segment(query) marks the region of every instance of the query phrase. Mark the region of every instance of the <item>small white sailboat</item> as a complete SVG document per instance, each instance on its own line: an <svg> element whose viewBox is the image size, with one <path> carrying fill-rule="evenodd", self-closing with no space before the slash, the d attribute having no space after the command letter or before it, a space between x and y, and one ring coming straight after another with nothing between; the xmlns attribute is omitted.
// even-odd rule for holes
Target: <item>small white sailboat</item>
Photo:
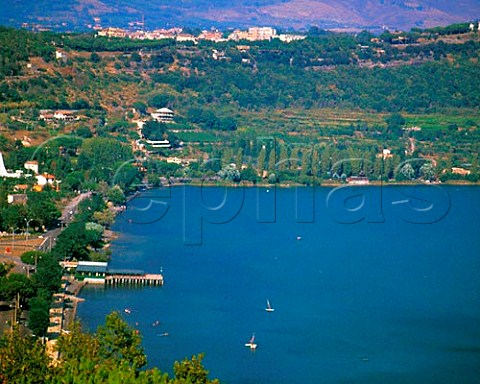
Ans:
<svg viewBox="0 0 480 384"><path fill-rule="evenodd" d="M246 343L245 344L246 347L248 347L253 350L256 349L257 345L255 342L255 335L254 332L250 340Z"/></svg>
<svg viewBox="0 0 480 384"><path fill-rule="evenodd" d="M276 309L272 308L272 307L268 299L267 300L267 305L265 309L265 311L270 312L272 312Z"/></svg>

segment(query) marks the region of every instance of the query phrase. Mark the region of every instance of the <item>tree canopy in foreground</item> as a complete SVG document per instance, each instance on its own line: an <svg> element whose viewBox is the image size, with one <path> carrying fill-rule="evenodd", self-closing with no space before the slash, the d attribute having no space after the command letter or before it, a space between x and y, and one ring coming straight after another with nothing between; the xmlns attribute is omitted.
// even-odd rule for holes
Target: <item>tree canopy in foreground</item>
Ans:
<svg viewBox="0 0 480 384"><path fill-rule="evenodd" d="M203 354L173 364L174 378L162 372L158 368L144 369L147 363L146 356L141 345L141 336L123 320L118 312L113 312L107 316L104 325L99 326L95 334L84 333L77 322L71 332L63 334L57 341L58 360L54 361L47 354L45 348L40 339L21 337L16 330L0 339L0 383L68 383L72 384L99 383L178 384L219 384L217 379L212 380L208 379L208 372L202 365Z"/></svg>

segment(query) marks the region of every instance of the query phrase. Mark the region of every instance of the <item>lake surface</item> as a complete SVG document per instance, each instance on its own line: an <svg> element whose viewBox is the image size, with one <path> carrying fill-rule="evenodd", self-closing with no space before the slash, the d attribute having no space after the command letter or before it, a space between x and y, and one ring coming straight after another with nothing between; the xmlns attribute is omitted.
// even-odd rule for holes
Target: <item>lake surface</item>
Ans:
<svg viewBox="0 0 480 384"><path fill-rule="evenodd" d="M480 187L419 186L415 187L370 187L277 189L273 188L218 188L180 187L146 192L129 204L127 211L118 217L114 229L120 237L113 242L111 267L141 269L151 273L164 273L164 287L122 288L86 287L80 295L87 300L79 305L78 314L86 329L94 330L112 310L133 309L124 319L140 330L150 366L170 372L173 362L201 352L205 353L204 363L211 376L229 383L478 383L480 372ZM255 332L258 350L252 351L244 345ZM267 298L273 305L275 312L265 312Z"/></svg>

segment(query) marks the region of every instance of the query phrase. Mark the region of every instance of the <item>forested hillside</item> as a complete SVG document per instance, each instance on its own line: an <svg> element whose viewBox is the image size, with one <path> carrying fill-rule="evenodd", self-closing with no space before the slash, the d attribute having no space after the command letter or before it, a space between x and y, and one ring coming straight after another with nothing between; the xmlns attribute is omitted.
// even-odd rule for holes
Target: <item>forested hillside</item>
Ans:
<svg viewBox="0 0 480 384"><path fill-rule="evenodd" d="M478 179L477 159L480 95L479 41L477 32L470 32L467 23L454 26L396 34L386 32L377 38L366 31L356 35L331 33L313 28L305 40L286 43L277 40L258 42L193 43L170 40L144 41L107 38L86 34L38 34L3 28L1 32L0 102L4 113L0 116L4 132L1 150L8 153L14 137L25 134L38 143L54 134L72 133L85 138L111 138L129 145L140 139L134 120L151 120L149 113L166 106L175 112L173 123L149 122L144 128L149 140L168 139L173 148L151 151L148 157L137 153L137 160L149 182L158 183L160 178L173 176L186 180L205 176L235 180L312 183L363 175L373 180L418 180ZM79 156L86 146L76 139L68 141L70 155L57 159L51 154L39 152L39 156L49 157L44 164L55 163L55 169L48 170L71 185L79 186L77 174L85 175L84 183L98 182L99 177L113 177L115 170L107 171L103 157L96 164L86 163ZM71 123L39 119L41 110L75 110L80 117ZM6 161L11 168L19 167L33 153L33 147L21 147L13 154L7 154ZM164 163L169 155L183 158L183 166ZM355 165L337 164L340 159L363 158ZM413 169L401 172L404 162L417 159ZM223 168L229 164L236 164L236 172ZM207 158L218 158L222 161L202 163ZM456 174L452 168L465 169L462 175ZM267 144L258 138L269 136ZM65 138L59 146L65 148Z"/></svg>

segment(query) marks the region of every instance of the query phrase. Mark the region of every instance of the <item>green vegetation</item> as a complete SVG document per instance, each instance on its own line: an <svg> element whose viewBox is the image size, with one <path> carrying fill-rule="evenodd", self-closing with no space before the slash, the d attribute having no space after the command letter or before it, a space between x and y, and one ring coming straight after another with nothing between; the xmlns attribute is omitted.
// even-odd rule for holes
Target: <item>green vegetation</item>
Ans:
<svg viewBox="0 0 480 384"><path fill-rule="evenodd" d="M0 183L0 232L34 234L62 226L59 216L67 201L81 192L92 191L92 195L79 205L73 221L58 236L55 246L47 252L28 251L22 257L22 262L31 265L29 276L10 271L11 266L0 264L0 299L29 310L29 327L38 338L46 334L52 297L60 288L62 271L58 263L63 260L108 260L109 254L104 249L104 230L114 222L115 207L124 206L127 197L138 189L170 183L187 183L201 180L213 183L271 183L312 185L346 182L350 176L362 176L374 182L479 182L478 154L480 150L480 66L479 36L469 33L463 25L382 35L377 38L364 31L356 35L330 33L313 28L306 39L288 44L277 41L267 42L183 43L172 40L144 41L98 38L88 34L33 33L0 27L0 147L7 169L25 171L23 179L3 178ZM76 329L59 342L60 364L51 366L37 338L22 338L15 332L0 340L1 382L82 382L209 383L200 356L175 364L173 379L155 369L145 370L146 358L140 347L140 337L113 313L94 336ZM53 182L40 187L33 172L24 169L24 163L32 160L38 163L40 174L47 173ZM162 106L174 110L173 120L155 121L149 115ZM8 195L25 194L22 204L8 204ZM157 148L146 140L168 141L169 145ZM54 117L54 110L66 110L63 118Z"/></svg>
<svg viewBox="0 0 480 384"><path fill-rule="evenodd" d="M54 247L47 252L42 252L35 250L26 252L21 256L22 262L28 264L25 268L32 272L27 275L13 272L8 273L10 266L0 264L0 301L17 302L17 309L28 310L29 315L28 324L29 329L37 336L46 336L49 323L49 311L52 300L53 294L59 292L63 273L59 261L82 260L105 261L109 258L109 253L103 249L103 234L104 226L108 226L113 220L113 214L108 214L109 210L106 205L103 195L97 194L81 202L78 207L78 213L73 221L59 234ZM110 194L114 189L103 184L105 193ZM8 209L0 212L10 212L11 207L24 207L16 205L10 205ZM35 229L32 225L29 229Z"/></svg>
<svg viewBox="0 0 480 384"><path fill-rule="evenodd" d="M29 311L29 328L36 336L45 336L49 323L49 311L52 295L59 290L61 282L62 270L57 259L50 254L44 254L40 253L36 259L36 272L30 277L24 274L16 273L12 272L6 275L0 277L0 301L16 302L16 313L20 307Z"/></svg>
<svg viewBox="0 0 480 384"><path fill-rule="evenodd" d="M0 34L7 43L1 61L7 64L17 36L24 43L18 56L13 56L18 68L14 74L3 71L6 77L1 83L0 102L5 111L1 120L7 132L23 132L44 140L56 135L60 137L37 149L27 148L7 134L0 141L9 168L18 169L34 155L46 169L62 182L62 191L97 189L102 180L128 194L144 181L155 186L171 178L186 181L205 176L221 179L216 173L229 164L236 164L238 171L249 168L255 170L259 181L269 182L270 174L275 182L312 184L331 179L345 180L349 176L363 175L372 180L402 181L399 164L416 158L412 178L425 181L455 180L477 181L479 177L474 154L480 152L478 136L480 96L479 37L468 31L468 25L464 23L450 27L397 33L386 32L377 38L365 31L356 35L333 33L312 29L305 40L285 43L278 40L234 43L178 43L173 40L147 41L96 37L90 34L39 34L3 29ZM140 139L134 120L147 120L142 133L146 140L169 140L173 148L146 148L132 152L130 145ZM40 109L76 109L81 118L72 122L38 120ZM149 113L162 106L175 111L174 123L149 121ZM173 171L157 164L173 156L183 159L182 168ZM333 167L340 159L363 158L359 165ZM433 176L426 180L419 170L426 161L433 165ZM202 162L213 158L221 159L221 167ZM52 59L52 48L62 53L62 58ZM274 141L266 146L261 142L264 135ZM381 156L383 149L389 149L391 157ZM454 174L456 168L464 169L463 174ZM238 182L241 178L226 178Z"/></svg>
<svg viewBox="0 0 480 384"><path fill-rule="evenodd" d="M70 333L62 335L58 341L58 359L53 365L51 358L46 354L44 346L39 339L27 337L21 337L16 330L0 338L0 381L4 383L83 383L87 382L98 383L114 383L185 384L216 384L218 380L208 380L208 373L202 365L202 355L194 356L181 362L175 362L173 369L174 373L173 379L156 368L150 369L142 369L147 363L146 357L140 345L141 339L135 330L129 327L118 313L114 312L107 316L104 325L99 326L95 335L82 332L78 323Z"/></svg>

